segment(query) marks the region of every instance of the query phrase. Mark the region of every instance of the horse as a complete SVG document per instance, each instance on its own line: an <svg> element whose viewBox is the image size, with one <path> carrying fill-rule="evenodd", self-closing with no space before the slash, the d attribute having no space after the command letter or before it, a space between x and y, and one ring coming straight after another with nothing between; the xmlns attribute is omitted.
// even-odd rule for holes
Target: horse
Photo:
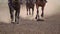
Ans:
<svg viewBox="0 0 60 34"><path fill-rule="evenodd" d="M31 15L30 9L32 9L32 16L34 13L34 0L26 0L26 3L27 15L29 15L27 14Z"/></svg>
<svg viewBox="0 0 60 34"><path fill-rule="evenodd" d="M9 11L10 11L11 23L14 23L13 21L14 19L14 15L13 14L15 9L16 13L15 11L15 24L16 22L18 24L19 23L19 19L20 9L20 0L8 0Z"/></svg>
<svg viewBox="0 0 60 34"><path fill-rule="evenodd" d="M38 21L42 20L39 18L39 9L38 11L39 7L41 7L42 13L41 12L41 17L44 17L44 8L47 2L46 0L36 0L36 5L37 13L35 19L37 19L37 21ZM44 21L43 19L42 21Z"/></svg>

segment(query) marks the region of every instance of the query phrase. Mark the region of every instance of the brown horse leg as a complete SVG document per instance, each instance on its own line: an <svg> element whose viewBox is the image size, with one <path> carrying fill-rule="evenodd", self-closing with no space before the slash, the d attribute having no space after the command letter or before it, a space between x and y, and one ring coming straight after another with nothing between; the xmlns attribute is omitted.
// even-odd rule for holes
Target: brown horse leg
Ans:
<svg viewBox="0 0 60 34"><path fill-rule="evenodd" d="M42 7L42 13L41 15L43 18L44 14L44 7Z"/></svg>
<svg viewBox="0 0 60 34"><path fill-rule="evenodd" d="M37 21L45 21L41 19L39 17L39 11L37 6L37 13L36 17ZM37 18L38 18L38 19L37 20Z"/></svg>
<svg viewBox="0 0 60 34"><path fill-rule="evenodd" d="M39 20L39 11L37 9L37 16Z"/></svg>
<svg viewBox="0 0 60 34"><path fill-rule="evenodd" d="M38 18L39 20L39 15L38 6L37 8L37 14L35 18L36 20Z"/></svg>
<svg viewBox="0 0 60 34"><path fill-rule="evenodd" d="M37 9L37 17L38 17L37 21L45 21L41 19L39 17L39 11Z"/></svg>

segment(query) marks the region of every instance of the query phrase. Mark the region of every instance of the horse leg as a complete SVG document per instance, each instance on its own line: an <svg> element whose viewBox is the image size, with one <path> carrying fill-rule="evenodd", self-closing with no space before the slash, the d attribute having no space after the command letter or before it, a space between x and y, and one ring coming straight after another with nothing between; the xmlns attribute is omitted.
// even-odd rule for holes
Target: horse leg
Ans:
<svg viewBox="0 0 60 34"><path fill-rule="evenodd" d="M35 18L35 19L39 18L39 12L37 8L37 14Z"/></svg>
<svg viewBox="0 0 60 34"><path fill-rule="evenodd" d="M39 15L38 6L36 6L37 8L37 13L35 19L39 18Z"/></svg>
<svg viewBox="0 0 60 34"><path fill-rule="evenodd" d="M16 9L15 16L15 22L17 22L17 11Z"/></svg>
<svg viewBox="0 0 60 34"><path fill-rule="evenodd" d="M9 6L10 10L10 11L11 23L13 23L13 18L14 20L13 14L14 10L10 7Z"/></svg>
<svg viewBox="0 0 60 34"><path fill-rule="evenodd" d="M28 14L28 7L27 9L27 16Z"/></svg>
<svg viewBox="0 0 60 34"><path fill-rule="evenodd" d="M42 7L42 10L41 17L45 16L44 15L44 7Z"/></svg>
<svg viewBox="0 0 60 34"><path fill-rule="evenodd" d="M29 9L29 15L31 15L30 8Z"/></svg>
<svg viewBox="0 0 60 34"><path fill-rule="evenodd" d="M38 17L37 21L45 21L41 19L40 19L39 15L39 11L37 9L37 17Z"/></svg>
<svg viewBox="0 0 60 34"><path fill-rule="evenodd" d="M32 17L34 13L34 8L32 8Z"/></svg>
<svg viewBox="0 0 60 34"><path fill-rule="evenodd" d="M19 23L19 19L20 9L18 10L16 10L15 17L15 21L18 25Z"/></svg>
<svg viewBox="0 0 60 34"><path fill-rule="evenodd" d="M45 16L44 15L44 7L42 7L42 12L41 17ZM36 21L45 21L43 19L39 19Z"/></svg>
<svg viewBox="0 0 60 34"><path fill-rule="evenodd" d="M39 14L39 9L38 11L39 6L37 6L37 13L36 17L37 21L44 21L40 19ZM37 20L37 18L38 18L38 19Z"/></svg>
<svg viewBox="0 0 60 34"><path fill-rule="evenodd" d="M19 23L19 19L20 9L18 11L18 17L17 15L18 19L17 25Z"/></svg>

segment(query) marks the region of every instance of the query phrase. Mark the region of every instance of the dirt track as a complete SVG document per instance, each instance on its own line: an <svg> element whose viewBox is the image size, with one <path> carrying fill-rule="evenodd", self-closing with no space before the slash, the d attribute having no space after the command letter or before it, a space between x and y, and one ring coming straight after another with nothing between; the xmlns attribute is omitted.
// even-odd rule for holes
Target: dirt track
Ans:
<svg viewBox="0 0 60 34"><path fill-rule="evenodd" d="M0 23L0 33L3 34L60 34L60 20L58 19L59 20L55 20L58 18L54 19L56 18L50 20L48 19L43 22L41 20L40 22L29 20L25 20L21 19L19 24L10 24L4 23Z"/></svg>

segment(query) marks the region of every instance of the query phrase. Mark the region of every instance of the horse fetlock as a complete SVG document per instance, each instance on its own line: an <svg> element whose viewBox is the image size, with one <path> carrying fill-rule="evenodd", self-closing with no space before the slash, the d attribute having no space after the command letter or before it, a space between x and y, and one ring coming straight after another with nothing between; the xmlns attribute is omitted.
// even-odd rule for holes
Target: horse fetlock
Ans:
<svg viewBox="0 0 60 34"><path fill-rule="evenodd" d="M35 18L36 20L37 18L37 14Z"/></svg>
<svg viewBox="0 0 60 34"><path fill-rule="evenodd" d="M16 18L15 20L15 24L16 22L18 25L19 21L19 18Z"/></svg>
<svg viewBox="0 0 60 34"><path fill-rule="evenodd" d="M41 17L43 17L43 14L41 14Z"/></svg>
<svg viewBox="0 0 60 34"><path fill-rule="evenodd" d="M37 17L34 18L37 19Z"/></svg>
<svg viewBox="0 0 60 34"><path fill-rule="evenodd" d="M37 21L45 21L42 19L37 19Z"/></svg>

